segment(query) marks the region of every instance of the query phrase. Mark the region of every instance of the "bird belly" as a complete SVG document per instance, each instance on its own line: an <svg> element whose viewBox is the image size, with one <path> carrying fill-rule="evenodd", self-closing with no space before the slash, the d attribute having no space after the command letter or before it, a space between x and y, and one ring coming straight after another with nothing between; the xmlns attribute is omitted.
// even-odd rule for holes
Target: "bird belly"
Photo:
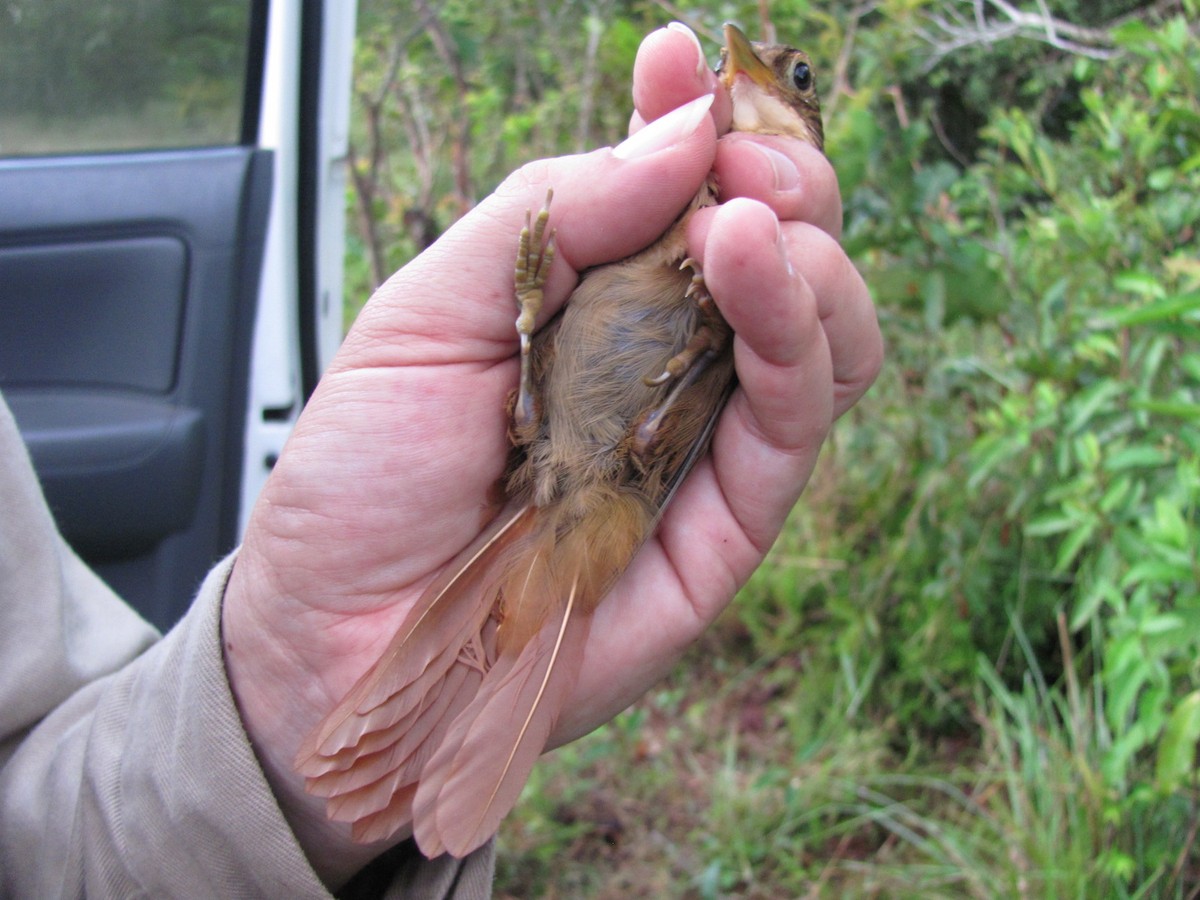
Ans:
<svg viewBox="0 0 1200 900"><path fill-rule="evenodd" d="M695 304L685 296L691 275L661 262L639 265L636 258L589 272L568 302L560 327L554 332L553 362L543 379L545 417L543 439L530 451L536 474L535 502L541 506L585 482L619 480L625 470L629 434L646 412L664 401L671 384L649 385L645 382L661 373L667 361L683 347L698 323Z"/></svg>

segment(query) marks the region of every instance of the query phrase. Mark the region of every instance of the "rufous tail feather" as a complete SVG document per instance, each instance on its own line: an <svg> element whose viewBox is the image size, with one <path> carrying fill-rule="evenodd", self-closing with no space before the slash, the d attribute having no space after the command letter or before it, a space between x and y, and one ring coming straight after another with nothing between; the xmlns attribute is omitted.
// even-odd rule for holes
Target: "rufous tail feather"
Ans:
<svg viewBox="0 0 1200 900"><path fill-rule="evenodd" d="M594 610L617 576L626 568L654 522L654 510L640 495L604 486L572 514L561 507L509 509L423 594L380 659L306 740L295 762L311 793L326 798L329 818L352 823L354 839L365 842L383 840L411 825L423 854L464 856L488 841L516 802L574 686Z"/></svg>

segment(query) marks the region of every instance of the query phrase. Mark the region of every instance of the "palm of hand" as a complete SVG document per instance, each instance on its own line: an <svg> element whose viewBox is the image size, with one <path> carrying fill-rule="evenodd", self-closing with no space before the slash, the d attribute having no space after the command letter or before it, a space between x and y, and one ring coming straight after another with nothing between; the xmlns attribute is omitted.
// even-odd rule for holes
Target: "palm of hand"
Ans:
<svg viewBox="0 0 1200 900"><path fill-rule="evenodd" d="M512 262L517 228L488 247L462 248L454 232L391 279L371 300L307 408L265 492L264 510L249 531L242 555L271 560L269 576L273 589L272 631L276 640L291 645L325 689L320 711L325 712L379 654L429 580L490 520L507 454L505 400L516 379ZM578 275L569 265L571 208L567 199L561 238L563 266L555 268L548 294L561 303ZM656 540L645 551L658 583L638 587L657 596L678 596L681 587ZM630 250L656 236L651 225L645 238L624 236ZM599 254L622 254L620 248L599 247Z"/></svg>
<svg viewBox="0 0 1200 900"><path fill-rule="evenodd" d="M320 800L306 796L289 765L302 738L377 658L423 588L486 523L508 452L504 401L517 379L512 272L516 238L526 211L554 187L558 254L546 288L546 318L564 301L582 269L633 253L659 236L715 166L728 194L760 201L733 200L692 218L688 251L703 264L708 286L732 328L739 383L714 436L712 455L696 466L646 547L597 612L574 697L553 738L559 743L604 722L652 684L716 615L765 554L809 475L831 421L861 396L879 368L880 340L869 296L832 236L841 217L835 177L824 159L773 141L716 141L716 126L706 116L695 130L635 160L617 160L610 150L538 163L524 169L372 297L307 407L257 507L227 588L223 622L231 684L272 786L319 871L333 884L378 851L352 851L344 830L325 821ZM647 120L681 102L679 87L698 77L691 46L679 33L655 32L653 51L635 73L635 95ZM782 184L763 146L801 172L798 184Z"/></svg>

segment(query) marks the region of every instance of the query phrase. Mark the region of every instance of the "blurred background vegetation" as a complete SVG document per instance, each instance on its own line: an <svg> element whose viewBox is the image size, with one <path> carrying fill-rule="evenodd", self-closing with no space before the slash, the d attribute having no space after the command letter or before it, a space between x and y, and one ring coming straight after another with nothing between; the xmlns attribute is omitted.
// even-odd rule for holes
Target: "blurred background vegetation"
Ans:
<svg viewBox="0 0 1200 900"><path fill-rule="evenodd" d="M240 141L249 9L249 0L128 0L82 3L77 0L5 0L0 6L0 155L12 156L70 152L231 144Z"/></svg>
<svg viewBox="0 0 1200 900"><path fill-rule="evenodd" d="M721 622L668 681L602 731L547 758L502 836L498 896L844 896L1195 897L1200 890L1200 795L1195 768L1200 726L1200 566L1197 533L1200 468L1200 57L1196 0L928 0L712 2L680 7L667 0L360 0L347 296L362 298L524 161L618 142L630 116L629 73L641 36L675 18L694 27L715 62L723 20L804 47L815 59L826 112L827 149L842 182L846 247L872 287L889 351L878 385L837 427L814 480L772 555Z"/></svg>

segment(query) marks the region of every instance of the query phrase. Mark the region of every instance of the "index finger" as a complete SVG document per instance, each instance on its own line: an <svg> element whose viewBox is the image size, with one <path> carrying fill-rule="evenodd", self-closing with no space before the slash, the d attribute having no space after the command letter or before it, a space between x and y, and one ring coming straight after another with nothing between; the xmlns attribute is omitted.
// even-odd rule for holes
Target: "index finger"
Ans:
<svg viewBox="0 0 1200 900"><path fill-rule="evenodd" d="M722 137L718 144L714 167L723 201L738 197L757 200L769 206L781 220L804 221L816 226L837 240L840 236L842 225L842 206L837 178L832 165L820 150L799 140L782 136L731 133Z"/></svg>

